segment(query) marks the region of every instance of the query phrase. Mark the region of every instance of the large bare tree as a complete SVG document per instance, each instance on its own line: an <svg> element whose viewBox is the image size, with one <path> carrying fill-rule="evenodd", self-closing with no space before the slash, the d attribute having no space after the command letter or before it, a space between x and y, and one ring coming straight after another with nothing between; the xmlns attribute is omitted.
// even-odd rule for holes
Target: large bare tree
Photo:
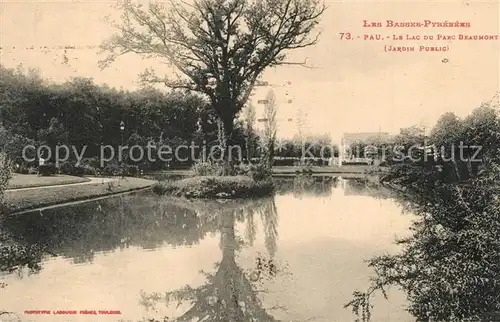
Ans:
<svg viewBox="0 0 500 322"><path fill-rule="evenodd" d="M163 77L150 70L142 75L147 82L161 82L172 88L192 90L206 95L223 124L225 137L224 144L230 139L234 128L234 120L247 101L255 84L266 68L285 64L303 65L307 62L291 62L287 60L287 51L315 45L320 33L313 35L314 29L326 7L317 0L172 0L165 2L152 2L145 6L127 1L118 4L122 14L120 21L113 23L117 31L115 35L102 44L102 49L110 55L100 63L103 68L120 56L129 53L134 53L158 59L172 66L178 73L177 77Z"/></svg>

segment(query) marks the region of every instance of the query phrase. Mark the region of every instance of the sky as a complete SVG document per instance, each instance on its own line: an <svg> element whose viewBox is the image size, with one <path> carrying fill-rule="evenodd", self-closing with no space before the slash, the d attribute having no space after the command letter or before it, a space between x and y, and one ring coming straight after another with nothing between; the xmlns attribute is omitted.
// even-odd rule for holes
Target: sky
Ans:
<svg viewBox="0 0 500 322"><path fill-rule="evenodd" d="M453 41L420 41L362 40L365 34L389 37L393 35L459 35L500 35L500 1L456 1L325 1L328 7L317 29L321 34L317 45L289 53L292 61L303 61L305 57L311 68L285 66L269 69L264 75L264 80L276 85L274 89L278 98L278 130L280 136L291 136L297 132L297 115L299 110L307 114L308 131L319 134L328 133L335 138L344 132L368 132L379 131L397 133L400 128L416 124L432 125L441 114L450 110L463 117L500 90L500 41L457 40ZM0 63L11 68L21 64L26 68L38 68L43 76L59 83L73 76L91 77L98 83L106 83L112 86L133 89L137 87L137 75L148 67L157 67L159 63L142 59L138 56L125 56L105 70L100 70L97 63L101 57L95 47L114 33L104 17L117 15L112 1L17 1L5 0L0 3ZM471 23L469 28L363 28L363 20L383 22L387 20L402 21L458 21ZM384 52L384 45L400 44L417 47L416 52ZM264 99L269 88L259 88L253 97L259 118L264 114L257 100ZM418 52L419 45L432 46L449 46L447 52ZM67 64L63 64L64 46L75 46L66 52ZM340 39L340 34L349 32L353 36L351 40ZM293 103L286 103L289 97Z"/></svg>

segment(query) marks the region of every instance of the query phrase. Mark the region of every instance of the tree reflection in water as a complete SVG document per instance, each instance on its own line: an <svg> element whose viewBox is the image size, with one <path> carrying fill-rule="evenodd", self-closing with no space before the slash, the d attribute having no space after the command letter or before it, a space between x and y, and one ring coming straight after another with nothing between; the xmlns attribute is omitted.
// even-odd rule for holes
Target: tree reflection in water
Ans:
<svg viewBox="0 0 500 322"><path fill-rule="evenodd" d="M175 246L198 244L208 234L220 233L220 245L223 259L217 265L217 272L213 274L205 273L207 284L197 289L186 288L170 294L169 300L195 301L193 307L181 317L180 321L194 317L207 318L211 321L275 321L271 315L266 312L257 296L259 284L266 275L271 277L280 272L280 266L275 260L278 219L276 207L272 198L218 202L214 201L210 202L182 199L172 199L145 194L138 194L107 199L96 202L83 203L74 206L33 213L22 216L6 218L3 227L10 236L12 243L27 245L26 252L18 251L11 253L19 255L11 257L9 267L29 263L19 254L42 254L34 249L43 249L54 255L71 258L74 263L92 262L96 253L109 252L134 246L149 249L156 248L164 244ZM263 225L267 255L256 258L256 269L248 272L239 267L236 262L237 253L244 244L252 245L256 238L257 231L255 220L259 215ZM237 222L245 224L244 240L235 234L235 226ZM36 267L43 258L39 255L34 257L31 266ZM156 297L150 296L146 298L151 302Z"/></svg>
<svg viewBox="0 0 500 322"><path fill-rule="evenodd" d="M173 246L192 245L197 243L209 233L214 233L218 227L216 218L200 215L192 210L185 208L149 194L138 194L136 195L117 197L99 201L80 204L70 207L59 208L41 213L34 213L23 216L7 218L4 226L17 240L21 240L31 245L42 245L47 249L59 256L71 258L76 263L89 262L93 260L95 253L115 251L133 246L148 249L154 249L166 243Z"/></svg>
<svg viewBox="0 0 500 322"><path fill-rule="evenodd" d="M202 212L188 204L181 204L147 194L137 194L126 196L110 198L96 202L83 203L72 206L36 212L14 217L4 218L3 229L18 243L29 245L38 245L57 255L70 258L76 263L91 262L97 252L108 252L133 246L149 249L153 249L165 244L177 246L198 244L208 234L212 234L218 231L219 225L217 218L210 212ZM337 182L336 178L303 177L293 180L283 180L277 189L280 194L293 192L295 196L329 196L332 187ZM247 201L245 206L234 206L233 208L239 221L244 221L247 227L245 231L245 240L251 245L255 239L255 212L248 210L255 207L256 201ZM275 217L264 215L277 212L273 203L267 203L260 212L266 228L266 243L272 254L275 247ZM216 209L230 206L226 204Z"/></svg>
<svg viewBox="0 0 500 322"><path fill-rule="evenodd" d="M235 202L229 201L223 204L215 202L203 202L199 201L187 202L186 207L218 219L218 229L220 233L220 240L222 259L215 267L215 273L209 273L203 272L206 278L206 283L196 288L189 286L164 294L141 294L141 304L149 309L153 308L160 302L164 302L169 306L175 302L179 304L189 302L191 307L183 314L172 321L277 321L267 310L278 308L264 308L258 294L266 291L259 288L258 281L262 275L274 276L278 273L285 272L275 260L278 217L273 198L254 201ZM252 243L255 239L255 225L253 219L254 215L260 213L264 224L265 242L269 257L259 256L256 260L256 269L252 272L245 271L236 262L237 254L244 242L235 234L235 225L238 221L246 219L246 234L248 243Z"/></svg>

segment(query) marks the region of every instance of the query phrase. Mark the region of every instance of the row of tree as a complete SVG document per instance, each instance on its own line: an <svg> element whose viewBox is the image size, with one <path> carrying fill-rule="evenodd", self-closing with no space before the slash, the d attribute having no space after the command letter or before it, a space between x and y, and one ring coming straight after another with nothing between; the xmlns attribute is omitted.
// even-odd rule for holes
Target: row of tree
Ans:
<svg viewBox="0 0 500 322"><path fill-rule="evenodd" d="M61 84L51 84L46 81L35 71L31 70L26 73L21 69L8 69L0 66L1 83L0 98L3 132L3 147L9 146L6 139L19 143L15 157L19 159L19 148L31 140L40 144L44 144L54 147L59 144L63 144L80 148L87 146L86 157L96 156L100 145L116 146L127 143L130 137L174 139L181 142L200 141L212 141L216 132L215 118L204 100L198 96L175 92L164 93L152 88L147 88L132 92L96 85L91 79L75 78Z"/></svg>
<svg viewBox="0 0 500 322"><path fill-rule="evenodd" d="M221 127L215 112L203 98L195 94L176 91L163 92L153 88L146 88L135 91L127 91L96 85L91 79L81 78L74 78L62 84L53 84L42 78L35 70L11 69L0 66L0 121L0 149L6 152L15 163L23 164L23 148L30 145L38 146L47 145L53 150L59 145L73 146L81 151L82 147L87 146L84 157L91 158L100 156L100 146L138 145L145 147L150 143L154 146L168 145L175 146L192 144L210 147L220 143ZM266 110L268 121L262 134L257 130L255 112L250 106L235 123L235 128L232 135L232 145L240 145L243 159L259 158L267 151L273 151L272 155L267 154L266 158L277 156L284 158L300 158L304 148L315 156L328 158L337 152L337 147L320 149L324 146L331 146L331 139L326 136L293 139L277 141L276 106L273 102ZM166 163L159 161L155 163L143 162L138 165L145 168L162 168ZM190 152L186 152L186 165L192 164L193 160ZM35 157L33 150L27 150L29 159Z"/></svg>
<svg viewBox="0 0 500 322"><path fill-rule="evenodd" d="M350 147L354 154L361 157L368 156L382 158L388 165L416 161L427 162L440 165L449 174L450 180L465 180L477 174L483 159L497 157L500 144L500 120L498 108L493 100L483 104L475 109L468 116L461 118L451 112L444 113L433 127L429 129L423 126L416 125L401 129L400 134L390 137L375 137L370 140L354 142Z"/></svg>

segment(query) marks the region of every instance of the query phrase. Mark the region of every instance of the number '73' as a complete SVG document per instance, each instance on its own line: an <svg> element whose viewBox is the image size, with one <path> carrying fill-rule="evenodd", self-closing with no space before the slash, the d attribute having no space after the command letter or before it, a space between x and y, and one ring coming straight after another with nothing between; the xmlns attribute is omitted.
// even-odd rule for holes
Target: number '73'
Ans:
<svg viewBox="0 0 500 322"><path fill-rule="evenodd" d="M349 33L339 33L340 35L340 39L342 40L347 39L345 40L350 40L351 38L351 34Z"/></svg>

